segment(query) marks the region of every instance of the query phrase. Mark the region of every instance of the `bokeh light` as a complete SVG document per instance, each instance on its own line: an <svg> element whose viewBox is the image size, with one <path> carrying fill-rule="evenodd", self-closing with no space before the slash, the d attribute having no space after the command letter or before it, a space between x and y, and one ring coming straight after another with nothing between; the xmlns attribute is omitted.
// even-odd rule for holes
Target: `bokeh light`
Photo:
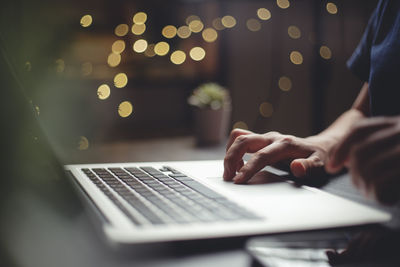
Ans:
<svg viewBox="0 0 400 267"><path fill-rule="evenodd" d="M32 66L31 62L27 61L27 63L26 61L24 67L27 72L30 72L32 70Z"/></svg>
<svg viewBox="0 0 400 267"><path fill-rule="evenodd" d="M166 55L169 51L170 47L168 43L164 42L159 42L155 45L154 50L154 51L157 55L162 56Z"/></svg>
<svg viewBox="0 0 400 267"><path fill-rule="evenodd" d="M296 26L292 25L288 27L288 34L290 38L295 39L299 39L301 36L301 32L299 28Z"/></svg>
<svg viewBox="0 0 400 267"><path fill-rule="evenodd" d="M218 18L215 18L212 22L213 27L217 30L221 30L225 29L225 27L222 23L222 19L220 17L216 17Z"/></svg>
<svg viewBox="0 0 400 267"><path fill-rule="evenodd" d="M262 116L268 118L266 117L271 117L273 113L274 109L273 111L273 105L271 103L267 102L262 102L264 103L261 103L259 107L259 111Z"/></svg>
<svg viewBox="0 0 400 267"><path fill-rule="evenodd" d="M89 147L89 143L88 139L84 136L80 136L78 143L78 150L87 150Z"/></svg>
<svg viewBox="0 0 400 267"><path fill-rule="evenodd" d="M112 53L114 52L110 53L107 59L107 62L110 67L115 67L119 65L121 61L121 56L120 54Z"/></svg>
<svg viewBox="0 0 400 267"><path fill-rule="evenodd" d="M278 82L278 84L279 88L283 91L287 91L291 90L292 86L292 82L290 78L285 76L281 76Z"/></svg>
<svg viewBox="0 0 400 267"><path fill-rule="evenodd" d="M227 28L233 28L236 24L236 20L233 16L227 15L222 18L222 25Z"/></svg>
<svg viewBox="0 0 400 267"><path fill-rule="evenodd" d="M290 2L287 0L276 0L276 2L279 8L284 9L286 9L290 7Z"/></svg>
<svg viewBox="0 0 400 267"><path fill-rule="evenodd" d="M290 60L293 64L298 65L302 64L303 62L303 58L302 54L298 51L292 51L290 54Z"/></svg>
<svg viewBox="0 0 400 267"><path fill-rule="evenodd" d="M245 122L241 121L237 121L239 122L235 122L233 126L234 129L238 128L241 129L248 130L248 126Z"/></svg>
<svg viewBox="0 0 400 267"><path fill-rule="evenodd" d="M92 16L90 15L86 15L82 16L82 17L80 21L81 26L84 27L88 27L92 24L93 20Z"/></svg>
<svg viewBox="0 0 400 267"><path fill-rule="evenodd" d="M128 78L126 74L124 73L118 73L114 78L114 83L115 87L120 88L122 88L126 86L128 82Z"/></svg>
<svg viewBox="0 0 400 267"><path fill-rule="evenodd" d="M119 115L124 118L129 116L131 115L133 111L133 107L131 103L128 101L124 101L119 104L118 111Z"/></svg>
<svg viewBox="0 0 400 267"><path fill-rule="evenodd" d="M148 45L147 41L143 39L140 39L136 41L135 42L133 46L133 50L138 53L142 53L145 52L148 46Z"/></svg>
<svg viewBox="0 0 400 267"><path fill-rule="evenodd" d="M144 12L140 12L136 13L133 17L133 21L134 23L139 25L144 24L147 20L147 14Z"/></svg>
<svg viewBox="0 0 400 267"><path fill-rule="evenodd" d="M204 24L199 20L194 20L189 23L189 28L192 32L197 33L202 31L204 27Z"/></svg>
<svg viewBox="0 0 400 267"><path fill-rule="evenodd" d="M114 32L116 36L122 37L126 35L129 31L129 26L126 24L120 24L115 28Z"/></svg>
<svg viewBox="0 0 400 267"><path fill-rule="evenodd" d="M252 18L247 20L246 25L249 30L253 32L259 31L261 28L261 23L256 19Z"/></svg>
<svg viewBox="0 0 400 267"><path fill-rule="evenodd" d="M182 26L178 28L177 33L177 34L180 38L185 39L189 37L190 37L191 33L191 31L189 27L187 26Z"/></svg>
<svg viewBox="0 0 400 267"><path fill-rule="evenodd" d="M186 59L186 55L183 51L179 50L176 50L178 51L174 51L171 55L170 58L171 62L177 65L183 64Z"/></svg>
<svg viewBox="0 0 400 267"><path fill-rule="evenodd" d="M99 86L97 91L97 95L100 100L104 100L108 98L109 97L111 92L110 88L107 84L103 84Z"/></svg>
<svg viewBox="0 0 400 267"><path fill-rule="evenodd" d="M218 36L218 35L217 31L212 28L207 28L203 30L202 35L203 39L207 42L212 42L216 41L216 40Z"/></svg>
<svg viewBox="0 0 400 267"><path fill-rule="evenodd" d="M124 41L122 40L119 40L115 41L112 45L112 52L117 53L115 54L119 54L122 53L125 49L126 46Z"/></svg>
<svg viewBox="0 0 400 267"><path fill-rule="evenodd" d="M154 50L155 44L149 44L147 47L146 51L144 52L145 56L150 57L154 57L156 54Z"/></svg>
<svg viewBox="0 0 400 267"><path fill-rule="evenodd" d="M320 56L324 59L328 60L331 59L332 55L331 49L329 47L325 46L321 46L319 50Z"/></svg>
<svg viewBox="0 0 400 267"><path fill-rule="evenodd" d="M146 30L146 25L144 24L133 24L131 30L132 33L136 35L142 35Z"/></svg>
<svg viewBox="0 0 400 267"><path fill-rule="evenodd" d="M196 20L201 21L200 17L196 15L191 15L187 17L185 21L188 26L191 22Z"/></svg>
<svg viewBox="0 0 400 267"><path fill-rule="evenodd" d="M193 60L197 61L201 61L205 57L206 53L204 49L200 47L195 47L190 50L190 56Z"/></svg>
<svg viewBox="0 0 400 267"><path fill-rule="evenodd" d="M177 28L175 26L171 25L169 25L165 26L162 30L162 35L166 38L170 39L175 37L177 33Z"/></svg>
<svg viewBox="0 0 400 267"><path fill-rule="evenodd" d="M337 6L335 6L337 5L331 2L328 2L326 5L326 11L327 9L328 13L333 14L337 14L338 10Z"/></svg>
<svg viewBox="0 0 400 267"><path fill-rule="evenodd" d="M268 9L264 8L259 8L257 11L257 16L262 20L269 20L271 17L271 13Z"/></svg>

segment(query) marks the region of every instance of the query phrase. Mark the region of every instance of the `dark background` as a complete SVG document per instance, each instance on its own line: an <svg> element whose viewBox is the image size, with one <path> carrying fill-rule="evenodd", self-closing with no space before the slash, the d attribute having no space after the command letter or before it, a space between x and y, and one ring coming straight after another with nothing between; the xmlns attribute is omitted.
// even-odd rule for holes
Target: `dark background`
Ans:
<svg viewBox="0 0 400 267"><path fill-rule="evenodd" d="M305 136L316 133L333 121L338 115L350 106L361 87L362 83L347 70L345 64L358 43L372 11L376 4L376 0L331 1L311 0L290 1L290 7L286 9L279 8L276 1L121 1L12 1L8 0L2 3L0 22L1 32L20 74L21 80L52 142L62 148L77 150L83 135L89 142L89 147L117 140L130 140L140 138L189 135L193 133L192 111L186 100L195 87L207 81L218 82L231 92L233 109L231 127L240 126L258 132L274 130L301 136ZM189 39L166 39L161 34L162 27L169 24L180 26L185 24L185 19L192 14L199 16L206 27L212 27L213 18L231 15L238 21L235 27L219 31L217 42L207 43L202 40L200 33L193 33ZM132 44L141 37L152 43L167 41L171 47L170 53L166 56L147 57L132 50ZM126 37L117 37L114 33L115 26L122 23L132 26L132 16L139 11L147 12L146 32L141 36L133 35L130 31ZM183 65L173 65L168 57L173 50L180 49L188 53L193 46L202 46L206 51L206 57L200 62L191 60L189 55ZM107 66L107 57L111 50L111 44L120 38L127 43L120 66L113 68ZM117 112L119 103L128 100L133 104L133 114L126 118L120 117ZM117 72L125 72L130 80L125 88L114 88L113 78ZM103 82L111 86L111 96L105 100L98 100L97 89ZM282 76L290 77L292 84L291 91L281 91L277 83ZM265 117L260 114L259 107L262 102L269 102L273 108L272 116ZM271 19L264 21L257 19L257 8L266 7L272 14ZM303 64L295 65L289 59L289 53L294 50L302 52ZM261 30L254 32L246 28L246 20L254 18L260 22ZM291 24L301 29L301 37L297 39L290 38L287 31ZM86 14L93 15L93 24L86 28L80 26L80 18ZM322 45L328 46L332 52L331 59L323 59L318 52ZM330 14L325 7L328 2L334 3L338 9L337 14ZM90 64L91 71L83 73L81 68ZM17 115L10 113L10 119L18 119Z"/></svg>

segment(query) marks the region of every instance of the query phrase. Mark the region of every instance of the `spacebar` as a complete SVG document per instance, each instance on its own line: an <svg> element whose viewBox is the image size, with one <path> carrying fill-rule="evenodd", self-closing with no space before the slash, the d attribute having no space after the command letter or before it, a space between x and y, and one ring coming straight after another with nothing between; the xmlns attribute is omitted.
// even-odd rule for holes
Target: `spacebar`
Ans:
<svg viewBox="0 0 400 267"><path fill-rule="evenodd" d="M192 180L193 181L180 181L184 184L196 191L210 198L215 198L213 199L222 198L226 198L205 186L200 183L196 181Z"/></svg>

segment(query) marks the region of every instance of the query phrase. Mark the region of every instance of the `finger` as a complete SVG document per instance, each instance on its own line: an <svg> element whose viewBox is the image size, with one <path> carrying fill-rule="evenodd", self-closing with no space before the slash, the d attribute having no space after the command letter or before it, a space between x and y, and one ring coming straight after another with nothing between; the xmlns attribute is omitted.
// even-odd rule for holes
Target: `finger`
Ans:
<svg viewBox="0 0 400 267"><path fill-rule="evenodd" d="M241 135L245 135L252 134L253 132L246 130L237 128L233 130L232 130L227 143L226 151L228 151L228 150L231 146L237 137Z"/></svg>
<svg viewBox="0 0 400 267"><path fill-rule="evenodd" d="M270 144L272 142L267 138L263 137L262 135L256 134L250 134L248 135L242 135L237 137L234 142L228 150L225 157L224 162L224 172L223 176L224 180L231 180L235 175L237 170L241 163L243 157L245 153L253 153Z"/></svg>
<svg viewBox="0 0 400 267"><path fill-rule="evenodd" d="M294 176L299 177L310 176L314 173L320 172L324 165L324 163L321 157L318 153L317 151L307 158L302 158L293 160L290 165L290 168Z"/></svg>
<svg viewBox="0 0 400 267"><path fill-rule="evenodd" d="M345 162L348 158L348 156L354 144L365 138L372 133L381 129L389 126L393 124L391 121L384 120L380 118L374 119L367 119L360 123L349 132L337 145L332 151L329 157L329 159L326 165L326 170L330 173L334 173L340 170L343 166Z"/></svg>
<svg viewBox="0 0 400 267"><path fill-rule="evenodd" d="M275 142L257 152L239 171L239 173L235 176L234 181L236 183L244 183L251 179L254 175L267 165L273 165L280 161L284 160L288 158L299 157L304 157L309 155L305 154L310 152L299 148L295 142Z"/></svg>

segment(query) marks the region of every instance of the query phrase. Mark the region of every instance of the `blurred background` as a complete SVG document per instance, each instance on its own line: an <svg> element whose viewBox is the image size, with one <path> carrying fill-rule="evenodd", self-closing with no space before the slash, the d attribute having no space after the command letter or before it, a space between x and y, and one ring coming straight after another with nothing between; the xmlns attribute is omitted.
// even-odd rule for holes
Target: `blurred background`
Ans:
<svg viewBox="0 0 400 267"><path fill-rule="evenodd" d="M52 143L62 151L73 151L62 155L67 163L76 161L76 153L86 153L97 146L123 140L127 141L182 136L192 136L194 132L193 111L187 100L194 89L205 82L215 82L226 88L231 96L232 113L228 128L245 128L259 133L273 130L303 136L316 133L325 127L350 106L361 87L362 83L346 69L345 63L357 45L377 0L267 0L261 1L229 0L130 0L45 1L7 0L2 2L0 21L2 36L17 68L22 83Z"/></svg>

